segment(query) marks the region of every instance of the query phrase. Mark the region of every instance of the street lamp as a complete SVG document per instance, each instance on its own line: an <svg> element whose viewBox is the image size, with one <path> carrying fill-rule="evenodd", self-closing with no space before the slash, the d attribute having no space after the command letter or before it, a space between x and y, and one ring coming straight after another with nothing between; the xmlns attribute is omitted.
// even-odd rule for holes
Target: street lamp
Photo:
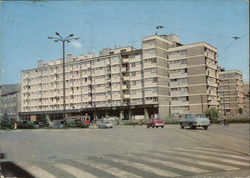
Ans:
<svg viewBox="0 0 250 178"><path fill-rule="evenodd" d="M71 34L65 38L64 38L57 32L54 33L59 37L52 37L48 36L48 39L53 39L55 43L56 42L60 42L58 41L62 42L63 52L63 114L64 128L65 126L65 105L66 107L65 100L66 100L65 93L65 42L69 42L68 43L72 40L77 40L80 38L73 38L74 34Z"/></svg>

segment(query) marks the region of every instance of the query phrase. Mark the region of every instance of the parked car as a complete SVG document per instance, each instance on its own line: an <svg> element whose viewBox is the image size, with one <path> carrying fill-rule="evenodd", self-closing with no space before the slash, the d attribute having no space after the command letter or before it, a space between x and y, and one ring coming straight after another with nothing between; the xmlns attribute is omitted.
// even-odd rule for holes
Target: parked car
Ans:
<svg viewBox="0 0 250 178"><path fill-rule="evenodd" d="M153 119L149 121L146 125L147 125L147 128L152 127L152 128L156 127L156 128L160 127L164 128L164 126L165 122L159 118L155 119Z"/></svg>
<svg viewBox="0 0 250 178"><path fill-rule="evenodd" d="M111 121L104 120L104 121L97 122L98 129L99 128L113 128L113 125Z"/></svg>
<svg viewBox="0 0 250 178"><path fill-rule="evenodd" d="M204 127L202 128L207 129L210 124L210 120L203 114L186 114L182 115L182 120L180 121L180 125L181 129L184 129L185 127L189 127L193 129L196 129L198 127Z"/></svg>

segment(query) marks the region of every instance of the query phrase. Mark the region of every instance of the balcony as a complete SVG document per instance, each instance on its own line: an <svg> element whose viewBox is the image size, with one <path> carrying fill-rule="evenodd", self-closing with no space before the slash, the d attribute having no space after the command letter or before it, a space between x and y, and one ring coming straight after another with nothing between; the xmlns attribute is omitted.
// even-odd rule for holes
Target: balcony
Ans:
<svg viewBox="0 0 250 178"><path fill-rule="evenodd" d="M130 98L130 94L123 94L123 98L128 99Z"/></svg>
<svg viewBox="0 0 250 178"><path fill-rule="evenodd" d="M158 93L157 92L145 91L145 97L151 97L158 96Z"/></svg>
<svg viewBox="0 0 250 178"><path fill-rule="evenodd" d="M183 86L187 86L188 84L188 82L170 82L170 87L174 87Z"/></svg>
<svg viewBox="0 0 250 178"><path fill-rule="evenodd" d="M129 62L129 58L123 58L123 63L128 63Z"/></svg>
<svg viewBox="0 0 250 178"><path fill-rule="evenodd" d="M188 94L188 91L171 91L170 94L172 96L188 96L189 92Z"/></svg>
<svg viewBox="0 0 250 178"><path fill-rule="evenodd" d="M187 77L187 73L170 73L169 77L172 78L180 78Z"/></svg>
<svg viewBox="0 0 250 178"><path fill-rule="evenodd" d="M174 55L169 55L169 58L170 60L173 59L185 58L188 56L185 54L172 54Z"/></svg>
<svg viewBox="0 0 250 178"><path fill-rule="evenodd" d="M122 90L127 90L128 88L128 86L127 85L123 85L122 88Z"/></svg>
<svg viewBox="0 0 250 178"><path fill-rule="evenodd" d="M187 68L187 64L175 63L176 64L171 64L170 63L169 68L173 69L174 68Z"/></svg>
<svg viewBox="0 0 250 178"><path fill-rule="evenodd" d="M128 76L123 76L122 79L125 80L129 80L131 78Z"/></svg>
<svg viewBox="0 0 250 178"><path fill-rule="evenodd" d="M171 105L175 105L178 106L183 105L187 105L190 103L187 101L179 101L171 100Z"/></svg>
<svg viewBox="0 0 250 178"><path fill-rule="evenodd" d="M128 68L124 67L122 67L121 72L128 72L129 71Z"/></svg>

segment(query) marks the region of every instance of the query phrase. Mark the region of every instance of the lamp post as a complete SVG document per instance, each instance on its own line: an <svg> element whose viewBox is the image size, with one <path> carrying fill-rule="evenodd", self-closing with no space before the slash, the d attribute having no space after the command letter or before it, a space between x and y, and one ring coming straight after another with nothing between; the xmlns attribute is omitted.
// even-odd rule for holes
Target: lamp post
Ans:
<svg viewBox="0 0 250 178"><path fill-rule="evenodd" d="M65 102L66 104L65 99L66 101L65 92L65 42L69 42L68 43L72 40L77 40L80 38L76 38L72 37L75 35L73 34L71 34L65 38L64 38L57 32L54 33L59 37L52 37L48 36L48 39L53 39L55 43L56 42L60 42L58 41L62 42L63 52L63 114L64 128L65 126L65 107L66 105Z"/></svg>

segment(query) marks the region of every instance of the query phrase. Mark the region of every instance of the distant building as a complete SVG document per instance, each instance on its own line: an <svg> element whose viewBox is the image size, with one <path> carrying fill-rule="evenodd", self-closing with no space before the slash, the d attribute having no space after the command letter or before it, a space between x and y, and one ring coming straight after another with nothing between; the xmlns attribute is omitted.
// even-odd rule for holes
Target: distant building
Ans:
<svg viewBox="0 0 250 178"><path fill-rule="evenodd" d="M219 73L220 83L219 91L220 99L220 112L226 115L236 116L236 115L244 113L246 108L245 103L244 97L243 82L243 76L241 72L240 71L232 70L224 70Z"/></svg>
<svg viewBox="0 0 250 178"><path fill-rule="evenodd" d="M19 120L18 112L19 114L21 107L20 91L22 89L20 88L20 84L11 84L9 85L1 85L1 117L3 117L6 113L10 120Z"/></svg>
<svg viewBox="0 0 250 178"><path fill-rule="evenodd" d="M79 114L83 115L87 114L95 118L101 118L105 116L114 116L126 119L141 116L148 118L157 113L162 118L167 118L170 114L193 113L203 113L207 109L211 107L219 107L218 97L217 93L218 87L218 66L217 49L210 45L204 42L187 45L181 44L178 36L174 35L154 35L142 39L142 49L136 49L132 47L127 47L112 49L106 48L102 50L98 56L91 54L82 55L75 57L68 55L66 62L66 113L69 115ZM22 71L22 101L21 114L22 118L27 119L34 115L39 116L46 114L53 118L62 118L63 108L63 88L62 59L52 61L48 62L38 61L38 68Z"/></svg>

